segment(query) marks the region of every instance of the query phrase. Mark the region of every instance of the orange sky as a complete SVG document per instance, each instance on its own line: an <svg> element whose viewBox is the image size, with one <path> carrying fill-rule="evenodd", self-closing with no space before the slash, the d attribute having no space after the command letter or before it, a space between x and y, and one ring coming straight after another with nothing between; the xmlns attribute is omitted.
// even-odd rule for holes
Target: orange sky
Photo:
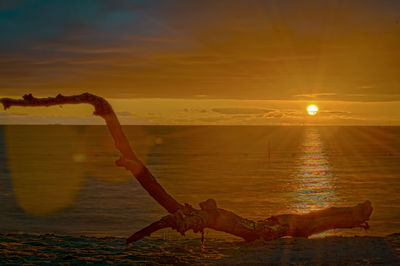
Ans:
<svg viewBox="0 0 400 266"><path fill-rule="evenodd" d="M239 124L262 125L266 124L375 125L400 125L400 1L280 1L148 1L114 2L50 1L8 1L0 5L0 96L20 96L26 93L32 93L37 96L52 96L60 92L66 95L89 92L108 97L125 124ZM0 114L0 124L45 123L94 124L103 122L91 116L88 107L76 107L33 109L14 108ZM305 107L312 103L319 105L321 112L315 117L306 116Z"/></svg>

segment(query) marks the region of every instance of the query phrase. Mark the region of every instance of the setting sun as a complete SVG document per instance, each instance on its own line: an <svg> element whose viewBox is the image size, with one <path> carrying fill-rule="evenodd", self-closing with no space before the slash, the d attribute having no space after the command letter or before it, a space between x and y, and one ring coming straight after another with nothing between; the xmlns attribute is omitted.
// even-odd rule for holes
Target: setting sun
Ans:
<svg viewBox="0 0 400 266"><path fill-rule="evenodd" d="M316 105L309 105L307 108L307 110L308 114L312 116L316 115L319 109L318 108Z"/></svg>

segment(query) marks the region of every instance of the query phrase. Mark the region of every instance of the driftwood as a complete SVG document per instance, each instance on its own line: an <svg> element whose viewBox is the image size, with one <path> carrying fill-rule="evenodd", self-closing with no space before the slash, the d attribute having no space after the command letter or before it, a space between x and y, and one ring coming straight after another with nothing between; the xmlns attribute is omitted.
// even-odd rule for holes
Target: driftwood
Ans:
<svg viewBox="0 0 400 266"><path fill-rule="evenodd" d="M113 138L117 149L121 152L121 156L116 162L117 166L124 167L132 173L147 192L163 207L171 214L166 216L137 232L127 239L127 243L137 241L163 228L172 228L183 234L189 230L203 233L204 228L210 228L218 231L222 231L242 238L247 241L259 239L270 240L279 238L284 236L305 237L331 229L360 227L365 229L369 229L368 221L373 209L370 200L352 207L330 208L301 215L289 214L274 216L256 222L242 217L232 212L217 207L215 199L209 199L199 204L201 209L197 209L187 204L181 204L165 191L148 169L137 157L131 147L111 106L104 98L87 93L79 95L69 96L59 95L55 97L43 98L36 98L31 95L24 95L22 99L16 99L4 98L0 100L5 109L15 106L46 106L87 103L94 106L94 115L100 116L104 119Z"/></svg>

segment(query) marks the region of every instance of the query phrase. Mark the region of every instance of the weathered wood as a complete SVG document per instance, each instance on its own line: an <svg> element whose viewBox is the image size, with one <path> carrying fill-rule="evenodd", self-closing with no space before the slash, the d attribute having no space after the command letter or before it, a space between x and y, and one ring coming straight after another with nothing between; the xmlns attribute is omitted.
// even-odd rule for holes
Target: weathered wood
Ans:
<svg viewBox="0 0 400 266"><path fill-rule="evenodd" d="M295 236L305 237L331 229L360 227L368 229L368 221L373 209L369 200L354 207L330 208L301 215L288 214L273 216L265 220L255 222L239 216L232 212L217 207L215 200L210 199L200 204L200 209L196 209L187 204L182 205L166 192L147 168L137 157L133 151L111 106L104 98L87 93L79 95L71 96L64 96L60 94L56 97L42 98L36 98L31 95L24 95L22 99L16 99L4 98L0 100L5 109L15 106L46 106L87 103L93 105L95 109L94 114L102 117L106 122L108 128L114 140L116 148L120 151L122 156L116 162L117 166L124 167L134 175L145 190L162 206L167 210L170 214L136 233L127 239L127 243L139 240L163 228L172 228L183 234L189 230L196 232L203 232L204 228L210 228L218 231L222 231L242 238L247 241L258 239L270 240L285 236Z"/></svg>
<svg viewBox="0 0 400 266"><path fill-rule="evenodd" d="M247 241L252 241L257 239L272 240L285 236L302 237L308 237L314 234L320 233L330 229L360 227L366 229L370 228L367 222L373 210L370 201L365 202L352 207L333 207L322 210L300 215L294 214L288 214L273 216L267 219L256 222L246 219L226 210L218 208L201 208L199 211L187 205L179 212L165 217L134 234L127 239L127 243L139 240L161 229L167 228L171 228L183 234L190 229L196 232L202 231L207 228L225 232L242 238ZM211 199L207 200L215 202Z"/></svg>

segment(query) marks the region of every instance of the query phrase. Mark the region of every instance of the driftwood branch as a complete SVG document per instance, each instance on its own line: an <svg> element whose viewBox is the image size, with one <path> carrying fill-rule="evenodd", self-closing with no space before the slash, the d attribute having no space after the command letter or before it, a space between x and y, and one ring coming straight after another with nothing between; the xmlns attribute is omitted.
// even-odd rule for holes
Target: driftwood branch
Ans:
<svg viewBox="0 0 400 266"><path fill-rule="evenodd" d="M121 152L121 156L116 162L117 166L124 167L132 173L147 192L162 206L171 214L166 216L134 234L127 239L127 243L137 241L163 228L172 228L183 234L189 230L196 232L203 232L204 228L210 228L218 231L222 231L242 238L247 241L258 239L271 240L285 236L306 237L331 229L340 228L349 228L360 227L368 230L368 221L373 209L370 200L352 207L330 208L301 215L289 214L274 216L257 222L241 217L234 213L217 207L216 201L212 199L200 203L200 209L196 209L187 204L181 204L165 191L148 169L137 157L133 151L110 104L103 98L87 93L79 95L69 96L59 95L55 97L43 98L36 98L31 95L24 95L22 99L16 99L4 98L0 100L5 109L15 106L46 106L87 103L94 106L94 115L100 116L104 119L113 138L117 149Z"/></svg>
<svg viewBox="0 0 400 266"><path fill-rule="evenodd" d="M146 191L162 206L170 213L174 213L183 206L167 193L141 161L137 157L133 151L126 136L123 131L117 117L110 104L103 98L85 92L84 94L72 96L64 96L60 94L55 97L43 98L34 98L31 94L23 96L23 99L14 99L4 98L0 100L5 109L15 106L35 107L42 106L51 106L67 104L78 104L85 103L93 105L95 110L94 115L100 116L104 119L111 134L114 140L115 146L121 153L123 157L128 159L131 162L130 169L129 169Z"/></svg>
<svg viewBox="0 0 400 266"><path fill-rule="evenodd" d="M161 229L167 228L171 228L176 230L182 234L191 229L195 232L201 232L205 228L210 228L218 231L222 231L242 238L247 241L252 241L260 238L266 240L271 240L286 236L301 237L306 237L323 232L330 229L360 227L365 229L369 229L368 221L372 211L371 201L365 201L364 203L351 207L345 207L339 208L333 207L322 210L301 215L291 214L272 216L268 219L255 222L239 216L229 211L215 207L197 210L190 206L186 205L183 210L171 215L166 216L143 229L137 232L127 239L127 243L131 243L149 235ZM212 201L215 205L215 200L210 199L200 204L208 204Z"/></svg>

